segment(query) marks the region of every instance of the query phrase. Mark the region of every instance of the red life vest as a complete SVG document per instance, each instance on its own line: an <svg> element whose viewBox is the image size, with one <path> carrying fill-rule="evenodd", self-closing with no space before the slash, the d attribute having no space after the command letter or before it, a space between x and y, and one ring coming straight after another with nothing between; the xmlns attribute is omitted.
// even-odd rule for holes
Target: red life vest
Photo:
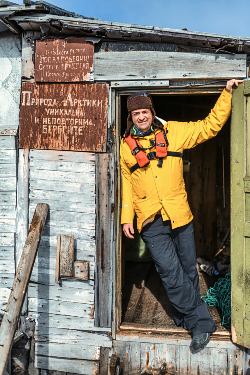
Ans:
<svg viewBox="0 0 250 375"><path fill-rule="evenodd" d="M135 157L139 166L140 167L144 167L148 165L150 161L149 160L146 154L138 140L136 140L129 134L125 139L130 148L132 153ZM155 139L156 153L155 157L158 158L163 158L167 156L167 146L162 132L160 132L156 134Z"/></svg>
<svg viewBox="0 0 250 375"><path fill-rule="evenodd" d="M132 153L135 157L137 162L131 169L132 174L136 169L140 168L145 167L149 164L151 159L159 158L158 166L162 168L162 163L163 159L167 156L183 157L183 154L179 152L175 152L167 151L167 147L168 143L166 136L166 134L164 138L163 130L165 132L164 128L162 131L157 133L155 137L155 142L156 152L151 152L146 155L144 150L139 141L129 134L125 139L130 148Z"/></svg>

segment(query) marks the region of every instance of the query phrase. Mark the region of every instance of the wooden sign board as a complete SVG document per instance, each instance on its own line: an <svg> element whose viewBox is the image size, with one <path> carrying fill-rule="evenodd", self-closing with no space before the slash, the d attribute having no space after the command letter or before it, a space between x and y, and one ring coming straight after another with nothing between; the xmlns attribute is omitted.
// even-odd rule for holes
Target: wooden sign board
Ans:
<svg viewBox="0 0 250 375"><path fill-rule="evenodd" d="M20 118L20 132L19 147L22 148L83 151L102 152L106 151L108 101L109 86L105 84L94 83L90 84L36 84L29 82L23 82L22 87Z"/></svg>
<svg viewBox="0 0 250 375"><path fill-rule="evenodd" d="M94 52L94 48L93 44L85 42L86 38L71 38L67 39L61 39L37 40L36 43L35 66L35 82L75 82L90 80L90 73L93 69Z"/></svg>

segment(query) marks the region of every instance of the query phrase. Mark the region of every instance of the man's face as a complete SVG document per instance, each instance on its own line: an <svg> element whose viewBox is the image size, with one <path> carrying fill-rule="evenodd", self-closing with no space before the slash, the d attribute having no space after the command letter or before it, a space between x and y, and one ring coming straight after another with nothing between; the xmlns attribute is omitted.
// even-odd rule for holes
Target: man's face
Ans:
<svg viewBox="0 0 250 375"><path fill-rule="evenodd" d="M151 110L149 109L140 109L132 111L131 112L132 120L134 125L141 131L145 132L149 129L151 125L153 120L153 116Z"/></svg>

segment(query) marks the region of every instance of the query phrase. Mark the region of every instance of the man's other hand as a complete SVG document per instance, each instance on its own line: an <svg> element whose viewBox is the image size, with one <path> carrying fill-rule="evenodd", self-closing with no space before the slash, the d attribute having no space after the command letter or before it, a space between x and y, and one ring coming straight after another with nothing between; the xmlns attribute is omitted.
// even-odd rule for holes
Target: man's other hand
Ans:
<svg viewBox="0 0 250 375"><path fill-rule="evenodd" d="M125 223L127 224L123 224L123 231L125 235L129 238L133 239L135 237L131 234L134 234L134 230L133 225L132 223Z"/></svg>
<svg viewBox="0 0 250 375"><path fill-rule="evenodd" d="M243 80L239 80L234 79L230 80L229 80L226 85L226 91L227 91L232 94L232 88L234 84L237 86L238 86L238 84L243 82Z"/></svg>

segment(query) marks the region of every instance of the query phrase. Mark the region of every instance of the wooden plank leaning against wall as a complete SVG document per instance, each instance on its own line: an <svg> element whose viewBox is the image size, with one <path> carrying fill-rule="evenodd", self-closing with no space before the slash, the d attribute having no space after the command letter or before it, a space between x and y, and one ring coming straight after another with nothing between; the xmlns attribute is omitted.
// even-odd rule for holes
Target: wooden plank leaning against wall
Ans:
<svg viewBox="0 0 250 375"><path fill-rule="evenodd" d="M36 207L29 230L20 259L16 273L15 278L6 309L1 325L0 340L0 375L4 374L5 366L8 360L9 353L10 353L14 337L16 331L23 302L28 285L32 269L36 256L40 240L48 213L49 205L40 202Z"/></svg>

